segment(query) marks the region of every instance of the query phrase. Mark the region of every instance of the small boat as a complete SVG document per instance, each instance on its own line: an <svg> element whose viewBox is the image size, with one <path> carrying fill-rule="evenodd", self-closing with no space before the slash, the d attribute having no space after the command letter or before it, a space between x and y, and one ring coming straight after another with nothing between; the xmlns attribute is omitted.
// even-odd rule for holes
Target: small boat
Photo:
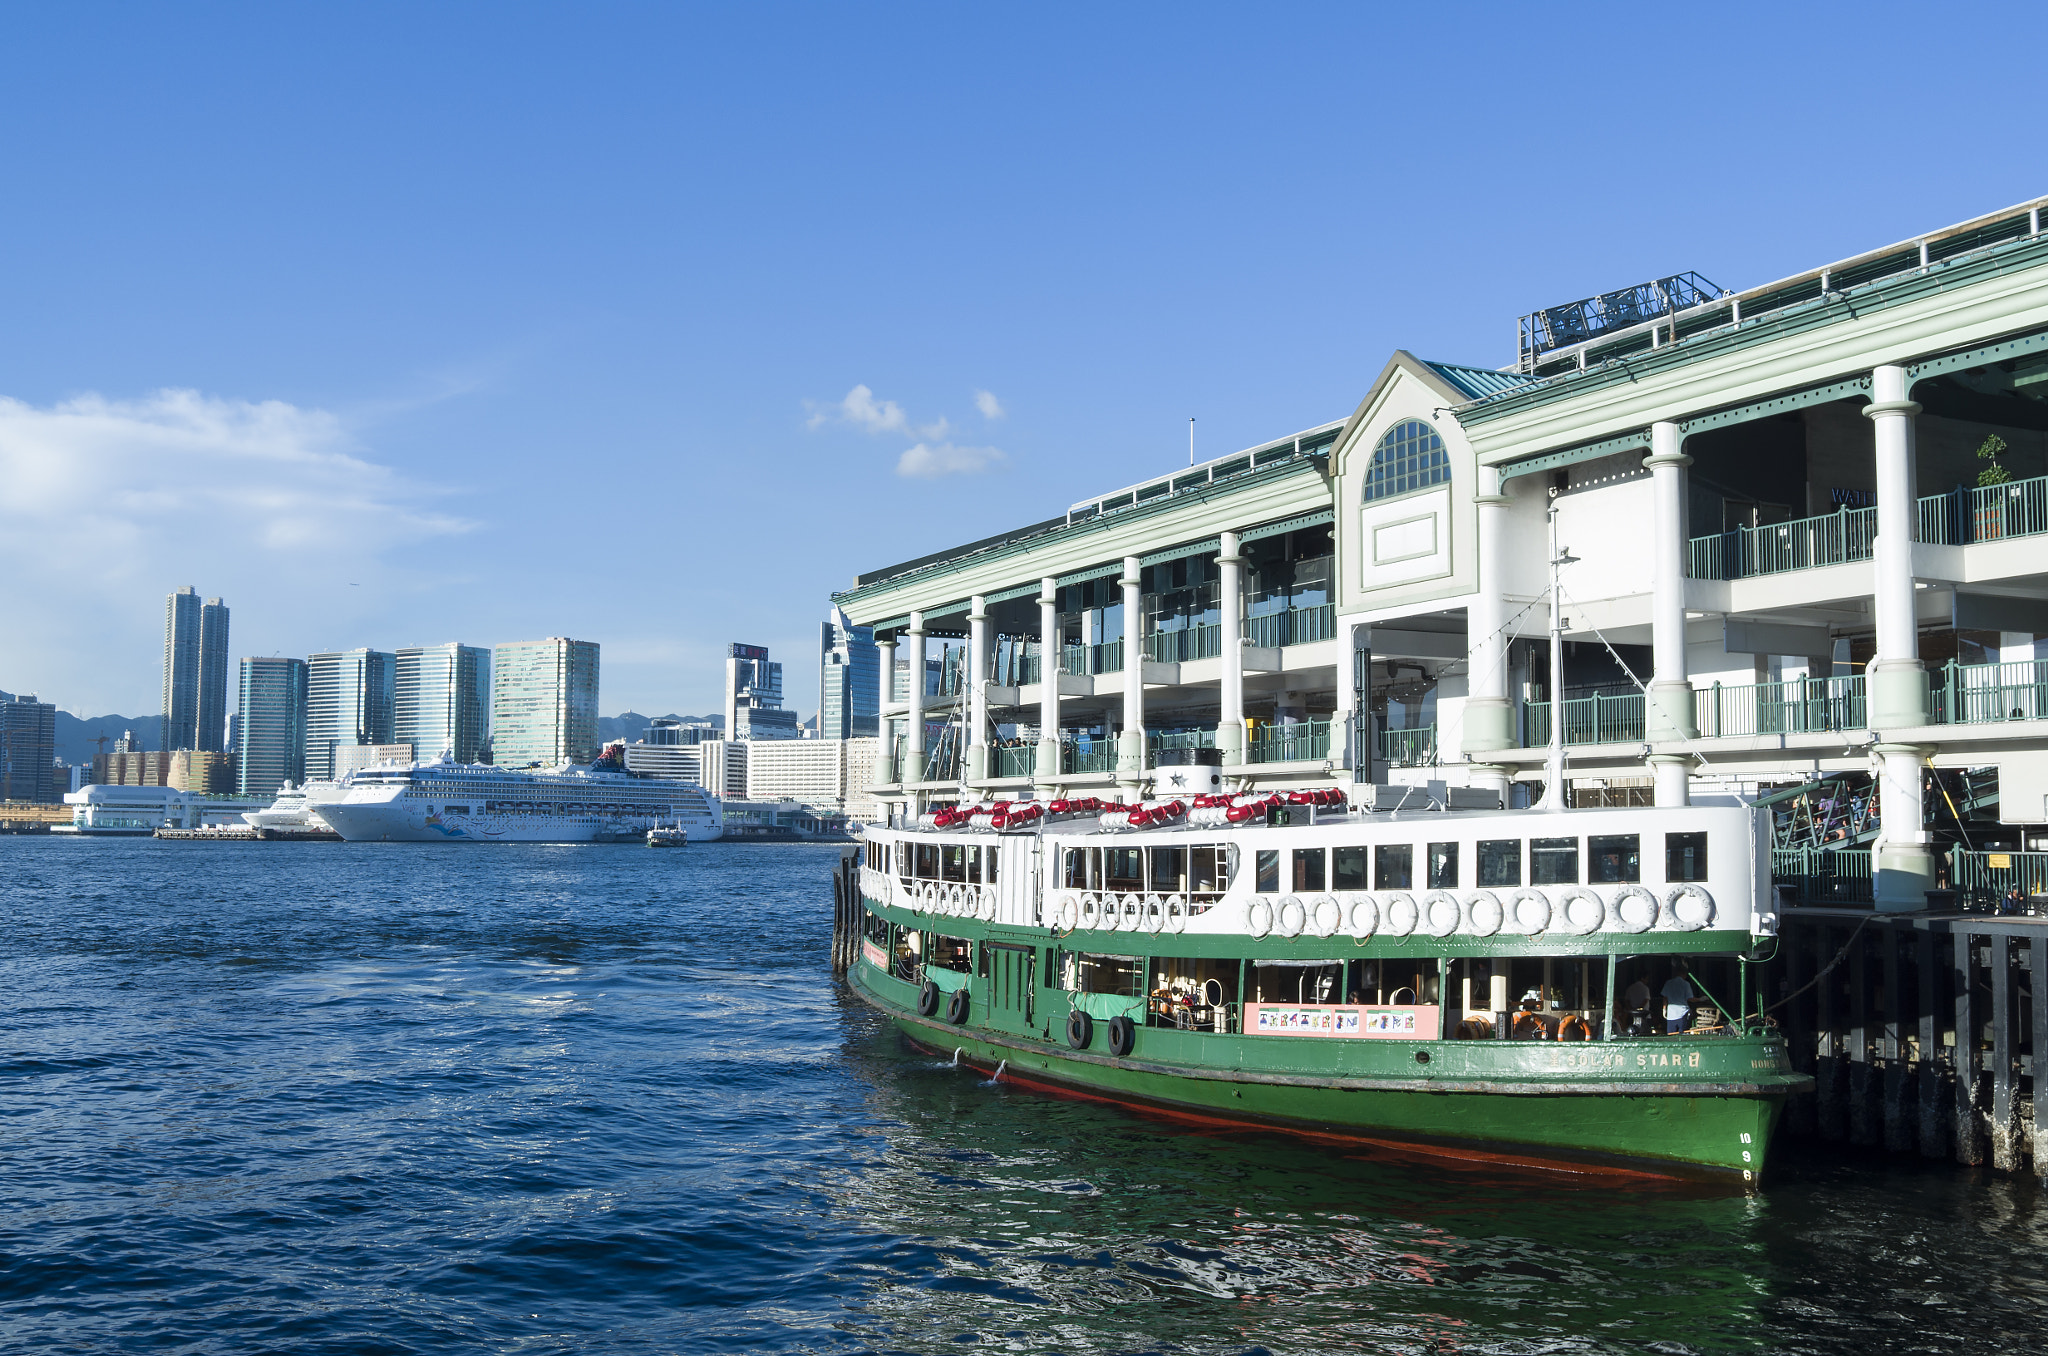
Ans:
<svg viewBox="0 0 2048 1356"><path fill-rule="evenodd" d="M646 844L651 847L686 846L688 842L687 830L679 824L671 826L658 826L648 829L645 838Z"/></svg>

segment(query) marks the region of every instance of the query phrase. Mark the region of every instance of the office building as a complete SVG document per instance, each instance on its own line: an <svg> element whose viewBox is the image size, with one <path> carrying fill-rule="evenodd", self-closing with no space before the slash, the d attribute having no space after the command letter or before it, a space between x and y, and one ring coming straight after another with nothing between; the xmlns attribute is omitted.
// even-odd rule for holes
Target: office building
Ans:
<svg viewBox="0 0 2048 1356"><path fill-rule="evenodd" d="M729 646L725 679L725 732L728 739L740 741L799 738L800 734L797 713L783 709L782 664L770 660L768 648L734 643Z"/></svg>
<svg viewBox="0 0 2048 1356"><path fill-rule="evenodd" d="M661 717L652 720L640 742L650 745L665 746L693 745L722 736L716 724L707 720L688 720L672 717Z"/></svg>
<svg viewBox="0 0 2048 1356"><path fill-rule="evenodd" d="M564 638L550 638L544 641L501 644L494 648L491 664L491 696L489 716L493 761L500 767L555 766L565 763L588 764L598 756L599 644Z"/></svg>
<svg viewBox="0 0 2048 1356"><path fill-rule="evenodd" d="M360 648L344 652L327 652L308 656L304 773L308 780L329 779L335 775L333 751L336 746L392 743L395 661L392 653Z"/></svg>
<svg viewBox="0 0 2048 1356"><path fill-rule="evenodd" d="M224 748L227 701L229 610L220 598L200 599L192 586L183 587L166 596L161 731L160 743L164 750L187 749L220 750Z"/></svg>
<svg viewBox="0 0 2048 1356"><path fill-rule="evenodd" d="M879 743L878 738L844 740L826 739L758 742L748 747L744 797L751 802L796 802L832 814L867 820L878 818L879 811L869 790Z"/></svg>
<svg viewBox="0 0 2048 1356"><path fill-rule="evenodd" d="M333 757L333 776L338 780L358 771L383 764L410 765L415 759L415 746L409 742L395 741L383 744L335 745Z"/></svg>
<svg viewBox="0 0 2048 1356"><path fill-rule="evenodd" d="M395 652L393 741L411 744L418 758L430 760L446 755L458 764L479 762L489 734L491 654L486 648L451 643L437 646L401 648Z"/></svg>
<svg viewBox="0 0 2048 1356"><path fill-rule="evenodd" d="M0 800L58 804L62 795L54 781L55 743L55 704L39 702L34 695L17 695L0 692Z"/></svg>
<svg viewBox="0 0 2048 1356"><path fill-rule="evenodd" d="M302 784L306 778L308 662L297 658L244 657L240 664L236 751L238 790L245 796L274 795L284 783Z"/></svg>
<svg viewBox="0 0 2048 1356"><path fill-rule="evenodd" d="M197 795L232 795L236 793L234 766L230 754L220 750L178 750L162 755L166 768L163 785Z"/></svg>
<svg viewBox="0 0 2048 1356"><path fill-rule="evenodd" d="M696 784L725 800L746 797L750 744L712 737L693 744L656 744L639 741L623 746L626 768L634 774Z"/></svg>
<svg viewBox="0 0 2048 1356"><path fill-rule="evenodd" d="M821 626L820 698L816 735L820 740L842 740L876 736L879 731L879 662L871 628L853 626L842 610L834 606L831 617Z"/></svg>
<svg viewBox="0 0 2048 1356"><path fill-rule="evenodd" d="M112 751L95 755L93 766L92 784L114 786L168 786L171 762L170 754L162 751L146 751L118 747Z"/></svg>

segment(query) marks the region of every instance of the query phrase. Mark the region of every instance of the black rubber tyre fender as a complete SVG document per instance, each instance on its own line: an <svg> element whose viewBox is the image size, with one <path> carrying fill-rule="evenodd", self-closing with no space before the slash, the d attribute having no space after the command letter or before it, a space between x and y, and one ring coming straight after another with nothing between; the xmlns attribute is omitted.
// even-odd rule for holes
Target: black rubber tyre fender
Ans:
<svg viewBox="0 0 2048 1356"><path fill-rule="evenodd" d="M964 988L954 990L947 1003L945 1017L950 1024L961 1025L966 1022L970 1013L971 1002L968 991Z"/></svg>
<svg viewBox="0 0 2048 1356"><path fill-rule="evenodd" d="M1120 1058L1128 1056L1133 1048L1135 1037L1135 1023L1127 1016L1120 1015L1110 1020L1107 1027L1108 1046L1113 1056Z"/></svg>
<svg viewBox="0 0 2048 1356"><path fill-rule="evenodd" d="M1085 1049L1091 1044L1093 1036L1093 1019L1084 1011L1077 1009L1071 1011L1067 1020L1066 1036L1069 1047L1079 1050Z"/></svg>
<svg viewBox="0 0 2048 1356"><path fill-rule="evenodd" d="M937 1012L940 1000L938 988L933 981L925 980L918 997L917 1009L919 1016L930 1017Z"/></svg>

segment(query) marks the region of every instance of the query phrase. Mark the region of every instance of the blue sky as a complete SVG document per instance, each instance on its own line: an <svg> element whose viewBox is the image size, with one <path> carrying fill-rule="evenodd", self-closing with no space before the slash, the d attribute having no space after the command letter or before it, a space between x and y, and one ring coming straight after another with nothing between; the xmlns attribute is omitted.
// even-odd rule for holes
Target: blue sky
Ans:
<svg viewBox="0 0 2048 1356"><path fill-rule="evenodd" d="M2036 110L2043 13L2034 7L804 6L78 6L0 10L0 564L14 581L0 683L85 715L158 709L162 594L187 582L230 602L236 654L572 635L602 643L604 710L712 710L725 642L769 644L806 714L815 707L817 622L852 574L1035 519L1185 460L1188 416L1208 457L1348 414L1393 349L1492 366L1508 362L1518 313L1686 268L1738 289L2046 192Z"/></svg>

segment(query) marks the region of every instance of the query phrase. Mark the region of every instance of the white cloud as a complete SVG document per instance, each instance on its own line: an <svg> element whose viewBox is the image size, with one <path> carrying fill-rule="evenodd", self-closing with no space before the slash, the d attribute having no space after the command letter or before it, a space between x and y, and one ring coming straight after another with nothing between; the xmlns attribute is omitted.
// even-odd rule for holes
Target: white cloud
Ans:
<svg viewBox="0 0 2048 1356"><path fill-rule="evenodd" d="M871 388L864 384L857 384L837 403L821 406L813 402L805 402L812 411L806 427L815 430L828 424L846 424L871 434L895 433L930 440L943 439L952 430L949 422L944 416L929 424L913 425L901 406L892 400L877 400Z"/></svg>
<svg viewBox="0 0 2048 1356"><path fill-rule="evenodd" d="M932 444L921 442L902 453L895 468L898 475L913 478L937 478L955 475L982 474L999 468L1006 460L1006 454L995 447L968 447L945 443Z"/></svg>
<svg viewBox="0 0 2048 1356"><path fill-rule="evenodd" d="M977 390L974 394L975 405L984 418L992 420L1003 419L1006 415L1006 411L998 399L992 392L985 390Z"/></svg>

